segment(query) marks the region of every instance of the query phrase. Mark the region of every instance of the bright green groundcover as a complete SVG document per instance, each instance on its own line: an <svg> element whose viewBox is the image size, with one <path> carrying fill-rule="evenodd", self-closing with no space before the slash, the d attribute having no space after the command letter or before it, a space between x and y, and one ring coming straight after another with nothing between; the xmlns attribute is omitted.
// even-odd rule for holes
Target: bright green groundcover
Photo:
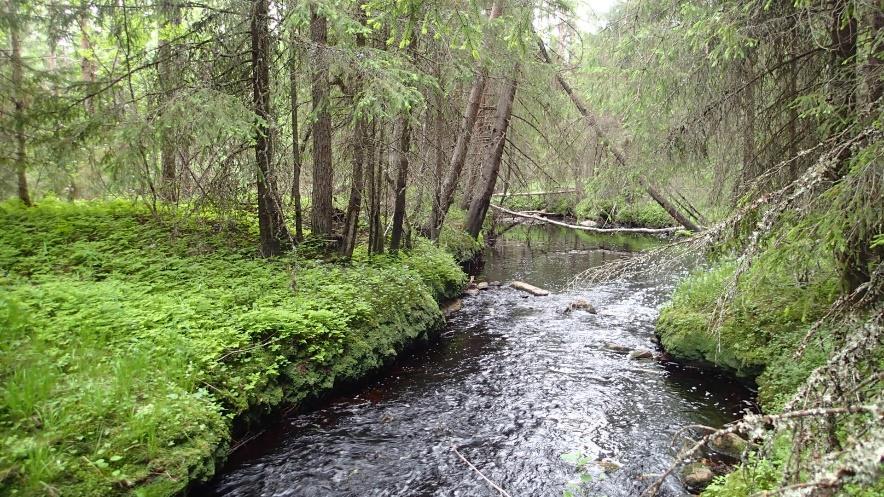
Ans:
<svg viewBox="0 0 884 497"><path fill-rule="evenodd" d="M47 201L34 208L0 203L0 466L0 495L50 496L173 495L192 481L210 476L228 448L233 421L271 409L282 402L295 403L347 379L356 379L389 360L409 342L425 337L443 321L437 302L458 294L465 278L451 256L425 242L401 255L369 258L360 252L346 265L288 256L269 261L257 257L255 227L249 222L204 214L197 218L155 214L129 202L71 203Z"/></svg>

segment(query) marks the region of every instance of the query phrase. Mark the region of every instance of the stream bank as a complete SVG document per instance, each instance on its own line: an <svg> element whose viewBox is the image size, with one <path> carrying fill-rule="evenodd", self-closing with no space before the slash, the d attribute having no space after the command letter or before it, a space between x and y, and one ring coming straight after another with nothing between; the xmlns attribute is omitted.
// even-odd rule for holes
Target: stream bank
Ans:
<svg viewBox="0 0 884 497"><path fill-rule="evenodd" d="M361 252L347 265L291 255L268 260L260 258L255 247L257 229L248 216L182 218L168 213L152 214L146 207L130 202L60 202L48 200L28 209L14 203L0 204L0 327L5 331L0 347L2 407L0 411L0 493L24 496L69 495L97 497L133 494L161 497L181 493L191 481L209 478L227 453L233 428L284 405L293 405L376 370L414 342L439 330L444 321L437 302L460 294L465 278L450 255L426 242L397 256L368 257Z"/></svg>
<svg viewBox="0 0 884 497"><path fill-rule="evenodd" d="M629 358L624 350L655 348L654 323L658 306L666 300L677 275L633 279L595 286L567 286L575 272L630 255L627 249L655 241L636 239L619 246L609 237L595 237L547 227L515 228L486 253L483 280L498 281L524 280L553 291L549 297L532 297L508 287L493 288L463 300L463 309L451 317L439 340L398 360L379 380L360 389L335 396L312 411L290 415L242 448L230 466L199 495L228 496L272 495L337 496L497 495L457 457L452 447L512 495L557 496L574 484L591 495L635 496L647 485L646 474L662 471L671 460L667 444L681 426L698 423L721 426L752 406L752 392L730 378L664 361ZM578 297L592 303L598 313L563 310ZM665 486L666 495L679 495L685 488L675 479ZM591 475L591 481L579 483L583 474Z"/></svg>

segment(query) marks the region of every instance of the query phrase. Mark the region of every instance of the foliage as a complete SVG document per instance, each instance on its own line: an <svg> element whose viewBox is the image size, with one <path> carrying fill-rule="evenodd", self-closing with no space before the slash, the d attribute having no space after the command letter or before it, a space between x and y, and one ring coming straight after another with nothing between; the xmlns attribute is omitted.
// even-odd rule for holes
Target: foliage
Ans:
<svg viewBox="0 0 884 497"><path fill-rule="evenodd" d="M68 203L45 201L30 209L8 203L0 206L0 319L5 335L0 347L0 422L2 493L101 496L134 492L140 495L173 495L191 480L209 477L229 442L232 421L284 402L297 402L345 380L357 378L388 361L403 345L432 331L443 319L434 299L450 296L465 278L450 256L422 242L415 251L395 257L360 258L345 266L289 257L259 260L251 241L256 227L212 216L187 219L165 214L155 217L146 209L127 202Z"/></svg>

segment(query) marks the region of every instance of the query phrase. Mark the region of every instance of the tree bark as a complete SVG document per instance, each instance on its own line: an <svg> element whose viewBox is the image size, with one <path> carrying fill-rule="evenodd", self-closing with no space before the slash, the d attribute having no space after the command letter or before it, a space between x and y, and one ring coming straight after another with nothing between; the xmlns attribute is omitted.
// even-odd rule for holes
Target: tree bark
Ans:
<svg viewBox="0 0 884 497"><path fill-rule="evenodd" d="M302 164L301 147L299 142L298 103L298 81L296 61L296 31L291 27L289 43L290 57L289 63L290 103L292 138L292 180L290 197L294 206L295 226L295 242L300 243L303 239L303 215L300 183Z"/></svg>
<svg viewBox="0 0 884 497"><path fill-rule="evenodd" d="M92 91L91 85L96 81L96 65L90 57L93 55L92 44L89 35L89 3L85 0L81 0L79 19L80 31L81 69L81 75L83 82L87 84L87 93ZM84 108L87 114L91 115L95 110L94 102L92 96L87 96L84 100Z"/></svg>
<svg viewBox="0 0 884 497"><path fill-rule="evenodd" d="M330 238L333 230L333 175L331 142L332 138L331 117L328 106L329 88L329 61L326 53L327 35L327 19L319 13L315 5L311 9L311 39L314 45L312 84L312 96L315 119L313 126L313 177L311 226L313 235L323 238Z"/></svg>
<svg viewBox="0 0 884 497"><path fill-rule="evenodd" d="M26 101L23 86L23 64L21 56L20 21L16 0L7 0L9 23L9 32L11 48L11 77L14 105L14 122L15 152L14 161L17 178L19 199L27 206L31 206L32 202L27 181L26 167L27 161L27 147L24 123L25 119Z"/></svg>
<svg viewBox="0 0 884 497"><path fill-rule="evenodd" d="M366 179L370 185L369 228L369 253L379 254L384 252L384 237L381 219L381 199L383 195L383 168L385 153L384 121L379 123L375 120L372 126L371 139L369 147L372 163L370 169L371 177Z"/></svg>
<svg viewBox="0 0 884 497"><path fill-rule="evenodd" d="M162 132L160 197L167 202L176 202L178 198L177 169L176 158L178 152L174 137L175 130L167 129ZM167 34L161 34L158 50L158 63L159 81L164 101L168 106L174 99L177 88L177 81L176 74L179 69L175 63L177 48L174 42L166 38ZM180 10L175 0L163 0L160 7L161 11L162 23L161 29L166 30L170 27L177 27L180 23Z"/></svg>
<svg viewBox="0 0 884 497"><path fill-rule="evenodd" d="M624 169L627 165L625 155L617 146L612 143L600 126L596 117L591 113L582 100L558 72L556 72L556 80L594 132L599 142L601 142L614 157L617 163ZM690 231L699 231L702 229L679 212L657 191L650 184L646 178L639 176L639 182L650 196L678 222ZM537 37L540 54L546 64L553 64L551 59L542 40Z"/></svg>
<svg viewBox="0 0 884 497"><path fill-rule="evenodd" d="M519 68L517 64L510 79L505 81L501 89L495 112L495 119L490 142L487 147L480 182L479 190L472 200L467 217L467 231L473 238L477 238L481 230L495 187L499 171L514 99L516 91Z"/></svg>
<svg viewBox="0 0 884 497"><path fill-rule="evenodd" d="M356 242L362 196L364 176L363 172L366 152L366 134L367 123L363 115L355 115L353 146L353 158L350 194L345 219L344 233L340 250L341 255L346 258L352 257ZM352 94L358 96L362 89L362 77L357 73L352 88ZM361 51L366 45L364 34L358 33L356 37L357 50ZM364 24L366 20L363 4L357 6L360 22Z"/></svg>
<svg viewBox="0 0 884 497"><path fill-rule="evenodd" d="M434 240L438 238L439 232L452 202L463 168L476 122L487 78L487 68L479 67L474 81L471 87L465 111L461 121L457 139L450 160L449 169L438 195L434 195L434 203L428 225L425 231L432 235ZM504 0L496 0L493 4L489 16L489 21L495 19L501 14L504 4Z"/></svg>
<svg viewBox="0 0 884 497"><path fill-rule="evenodd" d="M268 0L252 0L251 23L252 82L254 111L259 119L256 125L256 143L255 147L257 167L258 214L262 256L268 257L280 254L284 242L288 236L275 186L272 169L273 152L270 131L271 116L270 111L269 56L269 25Z"/></svg>
<svg viewBox="0 0 884 497"><path fill-rule="evenodd" d="M395 196L389 249L391 253L395 253L400 249L403 233L403 228L405 212L407 177L408 173L411 133L411 128L409 118L407 115L400 118L398 126L399 130L398 146L394 155L396 159L397 173L395 184Z"/></svg>

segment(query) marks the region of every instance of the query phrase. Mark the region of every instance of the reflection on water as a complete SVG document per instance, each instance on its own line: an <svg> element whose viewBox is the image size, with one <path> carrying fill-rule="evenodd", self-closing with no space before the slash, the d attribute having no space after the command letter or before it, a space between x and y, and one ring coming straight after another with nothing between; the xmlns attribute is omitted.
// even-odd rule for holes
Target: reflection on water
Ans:
<svg viewBox="0 0 884 497"><path fill-rule="evenodd" d="M463 310L453 316L437 344L398 363L379 380L355 393L334 399L313 412L294 415L245 448L230 469L200 493L223 496L496 496L450 449L454 445L487 476L515 496L561 496L565 483L577 476L574 466L560 459L562 454L578 451L592 459L613 458L624 466L608 476L597 469L588 495L637 496L648 482L641 476L662 471L672 459L667 448L676 429L690 423L721 425L748 405L749 392L728 380L651 361L629 361L623 353L610 350L611 343L633 348L653 348L653 323L659 306L671 289L672 278L622 281L563 290L575 273L629 253L618 251L631 246L551 228L536 227L529 230L511 230L488 255L485 270L488 280L520 279L556 292L548 297L530 297L509 288L494 289L465 300ZM571 300L585 297L598 309L598 314L560 312ZM664 489L672 496L683 492L676 481Z"/></svg>

